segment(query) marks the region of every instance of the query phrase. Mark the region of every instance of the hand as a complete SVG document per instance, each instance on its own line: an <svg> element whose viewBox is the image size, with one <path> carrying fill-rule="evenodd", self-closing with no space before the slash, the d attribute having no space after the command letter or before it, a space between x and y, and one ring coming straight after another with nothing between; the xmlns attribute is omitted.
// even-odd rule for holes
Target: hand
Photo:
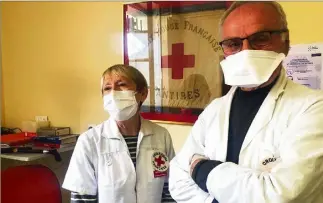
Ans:
<svg viewBox="0 0 323 203"><path fill-rule="evenodd" d="M190 176L192 176L193 171L195 167L200 161L205 160L204 158L198 158L200 159L196 159L195 162L194 160L190 167Z"/></svg>
<svg viewBox="0 0 323 203"><path fill-rule="evenodd" d="M191 160L190 171L190 176L192 176L193 171L195 167L200 161L208 159L206 157L198 154L197 154L193 155L193 156Z"/></svg>

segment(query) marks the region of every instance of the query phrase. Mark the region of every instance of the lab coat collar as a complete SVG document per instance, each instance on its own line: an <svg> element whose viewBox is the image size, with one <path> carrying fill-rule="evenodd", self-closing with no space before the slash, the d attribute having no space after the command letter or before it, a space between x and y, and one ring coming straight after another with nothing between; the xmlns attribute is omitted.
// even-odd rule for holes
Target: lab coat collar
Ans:
<svg viewBox="0 0 323 203"><path fill-rule="evenodd" d="M265 99L258 112L253 120L244 140L241 150L242 151L244 150L258 133L271 121L275 111L277 102L283 93L286 87L287 83L287 79L286 75L285 70L286 69L282 68L280 75L276 83L272 88Z"/></svg>
<svg viewBox="0 0 323 203"><path fill-rule="evenodd" d="M102 136L111 139L119 139L119 141L122 137L122 135L119 130L117 125L116 121L111 118L109 118L105 123L103 130L103 132L101 132ZM140 137L145 136L151 135L153 134L153 130L149 124L148 121L140 117L141 121L141 125L138 136Z"/></svg>
<svg viewBox="0 0 323 203"><path fill-rule="evenodd" d="M262 105L252 123L247 133L241 149L241 152L247 147L252 140L262 128L269 123L272 118L273 113L275 109L276 103L279 97L284 91L285 87L287 83L287 78L285 75L285 70L282 68L280 75L275 84L271 89ZM228 141L230 113L232 100L235 93L238 87L234 86L229 91L221 100L221 108L217 111L219 119L220 117L219 133L223 139L217 139L217 148L216 152L217 156L217 160L224 161L226 160L227 152L227 145ZM221 151L221 146L226 146L224 147Z"/></svg>
<svg viewBox="0 0 323 203"><path fill-rule="evenodd" d="M269 93L269 95L270 97L275 99L276 100L278 99L280 95L284 92L285 89L287 84L287 80L285 68L282 67L280 73L280 75L275 85L274 85Z"/></svg>

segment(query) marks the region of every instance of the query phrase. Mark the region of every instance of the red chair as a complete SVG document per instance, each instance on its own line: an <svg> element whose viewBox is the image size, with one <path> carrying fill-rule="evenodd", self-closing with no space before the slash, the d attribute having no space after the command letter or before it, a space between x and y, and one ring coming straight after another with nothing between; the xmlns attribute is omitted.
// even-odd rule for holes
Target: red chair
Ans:
<svg viewBox="0 0 323 203"><path fill-rule="evenodd" d="M1 172L1 203L62 203L62 198L61 194L60 185L56 176L49 168L41 165L29 165L25 166L20 166L9 168Z"/></svg>

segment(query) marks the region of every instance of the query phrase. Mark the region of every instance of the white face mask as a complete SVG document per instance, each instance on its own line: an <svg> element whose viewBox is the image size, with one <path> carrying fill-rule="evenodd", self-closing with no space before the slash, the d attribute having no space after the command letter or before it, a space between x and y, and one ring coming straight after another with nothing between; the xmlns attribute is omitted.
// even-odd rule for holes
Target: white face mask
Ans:
<svg viewBox="0 0 323 203"><path fill-rule="evenodd" d="M122 121L130 119L131 117L135 115L138 109L138 104L135 97L136 92L130 90L120 91L114 91L112 90L111 92L103 97L104 105L104 110L108 112L112 118L116 120L117 121Z"/></svg>
<svg viewBox="0 0 323 203"><path fill-rule="evenodd" d="M267 82L274 71L286 56L282 53L277 53L272 51L256 50L245 50L229 56L220 62L223 71L225 80L225 84L232 86L246 87L248 88L257 87L266 82Z"/></svg>

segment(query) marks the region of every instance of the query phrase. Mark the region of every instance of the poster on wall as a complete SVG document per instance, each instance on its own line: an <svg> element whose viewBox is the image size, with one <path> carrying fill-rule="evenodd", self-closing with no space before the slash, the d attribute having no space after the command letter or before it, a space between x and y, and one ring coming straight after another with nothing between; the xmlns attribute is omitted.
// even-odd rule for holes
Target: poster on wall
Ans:
<svg viewBox="0 0 323 203"><path fill-rule="evenodd" d="M322 55L323 51L323 44L318 43L316 44L308 44L296 45L292 46L288 55L285 59L283 64L286 70L287 77L295 82L309 87L313 89L322 89L322 77L323 59Z"/></svg>
<svg viewBox="0 0 323 203"><path fill-rule="evenodd" d="M142 116L147 119L174 123L194 123L198 116L213 99L223 96L229 88L224 84L223 75L219 62L223 59L223 55L219 42L219 21L227 6L226 2L175 2L152 2L129 4L125 5L124 20L125 18L124 37L125 63L133 66L141 71L146 78L149 85L149 93L147 98L142 107Z"/></svg>

